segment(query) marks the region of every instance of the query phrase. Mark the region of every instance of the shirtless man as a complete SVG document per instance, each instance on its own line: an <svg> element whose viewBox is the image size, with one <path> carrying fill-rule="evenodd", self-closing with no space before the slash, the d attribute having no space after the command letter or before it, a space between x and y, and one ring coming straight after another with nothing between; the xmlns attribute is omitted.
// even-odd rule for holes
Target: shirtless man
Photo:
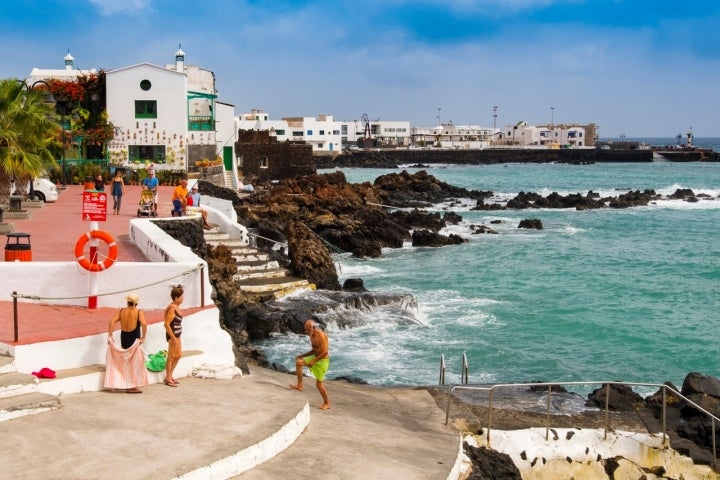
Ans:
<svg viewBox="0 0 720 480"><path fill-rule="evenodd" d="M296 356L296 369L297 383L288 387L299 391L303 391L303 367L307 366L316 379L316 386L323 399L323 403L319 408L322 410L328 410L330 406L327 392L323 382L329 366L329 342L326 333L319 329L312 320L307 320L304 325L305 332L309 335L312 348L310 351Z"/></svg>

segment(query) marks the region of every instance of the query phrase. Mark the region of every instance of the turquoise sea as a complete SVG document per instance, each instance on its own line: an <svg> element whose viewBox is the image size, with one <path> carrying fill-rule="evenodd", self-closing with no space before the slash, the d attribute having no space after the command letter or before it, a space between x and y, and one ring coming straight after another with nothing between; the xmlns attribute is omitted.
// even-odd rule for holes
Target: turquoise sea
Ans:
<svg viewBox="0 0 720 480"><path fill-rule="evenodd" d="M410 314L419 322L411 325L395 310L376 309L361 313L367 325L340 331L330 321L331 369L329 376L352 375L377 385L412 385L437 384L441 353L447 362L446 383L460 383L462 353L467 354L470 383L545 381L620 381L682 384L685 375L693 370L720 377L720 163L676 163L657 161L645 164L509 164L485 166L440 165L425 169L440 180L465 188L495 191L496 201L505 201L520 192L596 193L615 196L630 189L652 189L667 195L682 187L707 196L694 203L674 199L628 209L572 210L470 211L468 205L437 205L435 209L457 211L464 221L446 230L467 237L467 244L437 248L388 249L377 259L355 259L343 254L335 257L341 278L362 277L369 290L409 293L417 297L418 309ZM307 336L282 335L260 344L270 360L293 368L295 354L308 350ZM395 170L343 169L349 182L369 181ZM538 217L545 227L542 231L517 229L519 220ZM499 231L498 235L472 235L468 225L484 223ZM720 139L706 139L705 146L720 147Z"/></svg>

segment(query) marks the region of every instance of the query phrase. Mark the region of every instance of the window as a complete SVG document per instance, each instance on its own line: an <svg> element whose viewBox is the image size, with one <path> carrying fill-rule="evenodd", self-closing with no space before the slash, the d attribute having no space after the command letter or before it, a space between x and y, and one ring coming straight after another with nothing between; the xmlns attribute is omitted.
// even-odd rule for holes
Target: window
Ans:
<svg viewBox="0 0 720 480"><path fill-rule="evenodd" d="M322 143L318 143L317 146L318 149L322 149L324 148L324 144Z"/></svg>
<svg viewBox="0 0 720 480"><path fill-rule="evenodd" d="M336 135L340 135L340 131L338 130L333 130L333 133L331 134Z"/></svg>
<svg viewBox="0 0 720 480"><path fill-rule="evenodd" d="M313 135L313 131L311 130L307 130L307 134L308 136L312 136Z"/></svg>
<svg viewBox="0 0 720 480"><path fill-rule="evenodd" d="M301 137L303 136L303 132L301 131L293 131L292 136L295 137Z"/></svg>
<svg viewBox="0 0 720 480"><path fill-rule="evenodd" d="M275 132L277 136L284 136L285 134L285 130L283 129L276 129Z"/></svg>
<svg viewBox="0 0 720 480"><path fill-rule="evenodd" d="M140 87L143 91L147 91L150 90L151 86L152 86L150 81L146 79L145 79L140 82Z"/></svg>
<svg viewBox="0 0 720 480"><path fill-rule="evenodd" d="M325 131L323 130L319 130L319 135L321 136L325 135Z"/></svg>
<svg viewBox="0 0 720 480"><path fill-rule="evenodd" d="M135 118L157 118L157 101L153 100L135 100Z"/></svg>
<svg viewBox="0 0 720 480"><path fill-rule="evenodd" d="M156 145L131 145L128 147L129 159L131 162L136 161L143 161L147 160L158 163L165 163L165 145L158 146Z"/></svg>

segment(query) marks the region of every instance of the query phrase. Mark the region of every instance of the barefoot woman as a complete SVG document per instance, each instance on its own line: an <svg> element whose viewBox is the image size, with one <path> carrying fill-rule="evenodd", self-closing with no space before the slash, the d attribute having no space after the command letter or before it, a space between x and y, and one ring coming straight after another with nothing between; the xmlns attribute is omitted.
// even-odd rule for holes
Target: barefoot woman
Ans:
<svg viewBox="0 0 720 480"><path fill-rule="evenodd" d="M182 286L177 286L172 288L171 293L172 302L166 307L164 324L166 332L166 338L168 342L168 350L166 366L166 376L164 381L165 385L177 388L178 384L173 375L174 370L178 363L182 352L181 342L182 324L183 317L182 312L179 308L184 298L184 292Z"/></svg>
<svg viewBox="0 0 720 480"><path fill-rule="evenodd" d="M312 374L316 379L316 386L322 397L324 403L319 408L323 410L329 409L330 405L326 389L323 382L329 366L329 341L327 335L321 330L316 325L312 320L307 320L304 325L305 332L309 335L312 349L304 354L297 355L296 360L296 369L297 383L289 387L299 391L303 391L303 367L307 365Z"/></svg>

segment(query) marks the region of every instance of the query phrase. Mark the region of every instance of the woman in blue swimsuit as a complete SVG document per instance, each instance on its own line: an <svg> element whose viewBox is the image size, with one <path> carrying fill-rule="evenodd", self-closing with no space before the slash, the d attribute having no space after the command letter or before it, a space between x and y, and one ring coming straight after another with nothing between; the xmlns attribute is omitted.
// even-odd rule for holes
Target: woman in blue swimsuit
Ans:
<svg viewBox="0 0 720 480"><path fill-rule="evenodd" d="M166 338L168 342L168 352L166 366L166 376L164 382L166 386L177 387L179 383L172 375L182 354L181 340L183 312L179 309L184 297L184 292L182 286L172 287L171 294L172 301L165 309L164 323L166 332Z"/></svg>

